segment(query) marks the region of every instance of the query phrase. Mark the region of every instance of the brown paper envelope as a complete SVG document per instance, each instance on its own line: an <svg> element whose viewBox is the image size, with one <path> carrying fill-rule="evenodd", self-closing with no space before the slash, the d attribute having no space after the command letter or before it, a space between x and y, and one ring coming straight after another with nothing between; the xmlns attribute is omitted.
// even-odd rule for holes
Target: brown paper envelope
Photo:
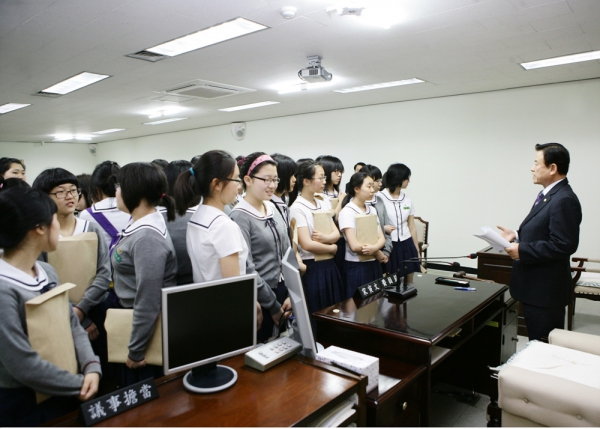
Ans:
<svg viewBox="0 0 600 429"><path fill-rule="evenodd" d="M93 281L97 272L98 235L93 232L88 232L69 237L61 237L56 251L48 253L48 261L56 271L61 282L66 283L72 283L77 286L69 290L69 299L75 304L80 302L87 288Z"/></svg>
<svg viewBox="0 0 600 429"><path fill-rule="evenodd" d="M105 328L107 332L108 361L118 363L126 363L129 352L128 346L130 341L132 331L133 319L133 309L108 309L105 321ZM147 364L163 366L161 317L160 313L155 325L154 332L146 350L145 359Z"/></svg>
<svg viewBox="0 0 600 429"><path fill-rule="evenodd" d="M322 233L326 235L332 233L331 220L331 212L327 211L313 211L314 223L314 230ZM326 253L322 254L315 254L315 262L331 259L335 256L333 255L335 254Z"/></svg>
<svg viewBox="0 0 600 429"><path fill-rule="evenodd" d="M339 203L339 197L335 197L330 199L332 210L334 210L335 211Z"/></svg>
<svg viewBox="0 0 600 429"><path fill-rule="evenodd" d="M356 229L357 241L362 244L376 244L378 239L378 232L377 215L373 214L368 215L364 214L356 215ZM358 254L360 262L375 259L375 255L368 255Z"/></svg>
<svg viewBox="0 0 600 429"><path fill-rule="evenodd" d="M56 287L30 300L25 303L26 319L29 340L32 348L39 354L41 358L50 362L62 369L74 374L79 372L71 326L68 291L76 286L73 284L67 283ZM49 398L49 395L36 392L36 398L38 404Z"/></svg>

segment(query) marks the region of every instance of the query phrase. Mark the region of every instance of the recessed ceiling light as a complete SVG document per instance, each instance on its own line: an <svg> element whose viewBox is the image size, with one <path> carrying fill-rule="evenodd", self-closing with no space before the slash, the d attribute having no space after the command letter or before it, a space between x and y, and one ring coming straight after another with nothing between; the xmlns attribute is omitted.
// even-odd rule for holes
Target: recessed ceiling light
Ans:
<svg viewBox="0 0 600 429"><path fill-rule="evenodd" d="M107 75L104 75L86 72L84 72L77 75L56 84L50 87L40 91L40 93L44 93L64 95L107 78L111 76Z"/></svg>
<svg viewBox="0 0 600 429"><path fill-rule="evenodd" d="M104 130L93 132L93 134L106 134L121 131L125 130L126 129L108 129Z"/></svg>
<svg viewBox="0 0 600 429"><path fill-rule="evenodd" d="M64 141L73 140L73 135L61 134L57 134L59 135L54 135L54 140L52 141Z"/></svg>
<svg viewBox="0 0 600 429"><path fill-rule="evenodd" d="M165 123L172 122L189 119L190 118L171 118L167 119L144 123L144 125L156 125Z"/></svg>
<svg viewBox="0 0 600 429"><path fill-rule="evenodd" d="M269 101L264 101L266 102L262 102L244 105L237 106L229 108L219 109L217 110L221 111L230 112L241 110L254 108L266 106L268 105L279 104L279 102Z"/></svg>
<svg viewBox="0 0 600 429"><path fill-rule="evenodd" d="M26 107L32 105L30 104L6 103L8 104L1 105L0 108L0 114L4 114L12 111Z"/></svg>
<svg viewBox="0 0 600 429"><path fill-rule="evenodd" d="M168 56L175 56L218 43L238 37L268 28L267 26L250 21L243 18L238 18L231 21L225 22L176 39L147 49L147 51Z"/></svg>
<svg viewBox="0 0 600 429"><path fill-rule="evenodd" d="M520 65L527 70L554 66L575 63L580 62L600 59L600 50L570 55L552 58L548 59L522 63Z"/></svg>
<svg viewBox="0 0 600 429"><path fill-rule="evenodd" d="M334 90L333 92L343 93L347 93L385 88L413 84L426 82L416 78L407 79L398 81L389 82L362 86L338 90Z"/></svg>

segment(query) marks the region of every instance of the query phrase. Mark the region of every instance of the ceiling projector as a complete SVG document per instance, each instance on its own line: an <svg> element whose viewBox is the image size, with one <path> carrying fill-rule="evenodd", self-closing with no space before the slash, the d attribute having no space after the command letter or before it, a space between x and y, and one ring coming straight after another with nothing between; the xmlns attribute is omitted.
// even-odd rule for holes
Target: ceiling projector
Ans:
<svg viewBox="0 0 600 429"><path fill-rule="evenodd" d="M330 73L321 66L321 57L317 56L308 56L307 58L309 62L309 67L300 70L298 73L299 78L307 82L312 83L323 82L332 80L332 74Z"/></svg>

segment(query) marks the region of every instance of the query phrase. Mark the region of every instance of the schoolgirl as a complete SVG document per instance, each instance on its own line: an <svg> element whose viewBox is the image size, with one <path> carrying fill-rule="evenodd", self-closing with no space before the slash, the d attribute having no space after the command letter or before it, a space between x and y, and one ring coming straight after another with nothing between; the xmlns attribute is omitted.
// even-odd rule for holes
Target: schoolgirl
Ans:
<svg viewBox="0 0 600 429"><path fill-rule="evenodd" d="M30 188L14 187L10 189L0 189L0 247L5 248L0 260L0 300L3 306L0 315L0 426L37 426L77 408L77 397L84 402L91 399L97 392L101 370L99 361L92 351L87 334L81 326L74 312L70 310L70 323L80 374L72 374L41 358L39 354L31 348L27 332L25 309L26 302L59 284L59 280L53 268L47 264L36 260L40 253L54 251L58 242L60 226L56 217L56 206L47 194ZM55 396L37 405L35 391Z"/></svg>
<svg viewBox="0 0 600 429"><path fill-rule="evenodd" d="M178 265L177 284L181 285L193 283L193 274L191 261L187 251L186 236L188 223L197 208L199 201L199 197L191 200L188 207L183 210L177 212L174 220L169 222L167 219L167 209L161 206L159 209L165 219L166 225L174 246L177 258ZM163 170L167 179L169 191L166 193L174 198L173 191L177 179L179 175L193 167L191 162L184 160L177 160L169 163Z"/></svg>
<svg viewBox="0 0 600 429"><path fill-rule="evenodd" d="M372 200L365 202L376 209L380 225L384 233L385 241L385 245L381 250L388 258L391 254L393 247L390 233L394 228L390 225L387 219L388 215L382 197L378 194L382 187L382 175L381 171L378 167L368 164L370 165L363 165L360 171L369 175L373 180L374 194ZM385 265L383 268L386 269Z"/></svg>
<svg viewBox="0 0 600 429"><path fill-rule="evenodd" d="M291 197L290 217L295 220L297 229L300 255L307 268L302 280L309 313L313 312L331 305L340 301L340 294L343 284L337 267L333 259L315 261L315 254L335 254L337 250L336 244L340 236L339 231L331 218L331 233L326 235L319 231L314 230L314 212L323 211L324 207L321 201L315 198L315 193L321 193L324 189L326 178L323 168L314 161L305 161L299 165L296 175L297 179L295 187Z"/></svg>
<svg viewBox="0 0 600 429"><path fill-rule="evenodd" d="M381 263L387 262L387 258L381 250L385 244L385 238L382 230L378 227L378 241L374 244L360 243L357 238L356 216L365 214L367 215L376 214L376 210L370 205L365 202L372 200L374 192L373 179L362 171L351 176L349 192L342 202L343 207L339 217L339 226L344 235L346 240L345 257L347 278L345 299L352 297L358 287L382 277L383 273ZM374 255L376 259L360 261L359 255Z"/></svg>
<svg viewBox="0 0 600 429"><path fill-rule="evenodd" d="M26 170L25 166L21 160L14 158L2 157L0 160L0 177L6 179L13 178L17 178L26 181Z"/></svg>
<svg viewBox="0 0 600 429"><path fill-rule="evenodd" d="M93 203L91 193L91 175L87 174L82 174L76 176L78 180L81 191L81 196L77 204L75 214L77 216L83 211L92 206Z"/></svg>
<svg viewBox="0 0 600 429"><path fill-rule="evenodd" d="M387 211L389 223L385 225L386 231L390 230L393 247L387 266L387 273L399 272L403 276L407 267L408 280L412 283L412 273L420 271L420 266L418 262L405 263L408 259L418 258L418 242L416 228L414 222L414 205L410 197L404 191L410 182L411 170L404 164L397 163L390 166L385 174L385 189L379 193Z"/></svg>
<svg viewBox="0 0 600 429"><path fill-rule="evenodd" d="M92 174L91 183L91 190L93 205L80 213L79 217L85 220L94 222L100 225L103 231L103 236L109 249L118 239L120 234L127 226L131 217L130 215L118 209L115 198L115 190L111 178L118 172L120 167L116 162L109 161L105 161L96 166Z"/></svg>
<svg viewBox="0 0 600 429"><path fill-rule="evenodd" d="M78 201L81 197L81 192L77 178L70 172L61 168L46 169L37 176L31 188L37 189L49 195L57 207L57 217L60 227L60 235L64 237L74 236L87 232L94 232L98 238L96 276L85 292L80 302L74 304L74 311L91 340L96 340L102 330L102 345L93 344L95 350L101 357L105 364L106 354L106 338L103 326L107 308L102 305L108 296L111 277L108 253L108 249L102 235L102 230L98 225L75 217L74 212Z"/></svg>
<svg viewBox="0 0 600 429"><path fill-rule="evenodd" d="M240 186L239 169L234 158L226 151L214 150L202 155L193 168L181 174L175 183L174 195L179 213L187 208L193 199L202 198L202 201L188 223L186 235L187 248L192 264L193 282L202 282L246 274L246 261L248 253L248 247L239 227L224 212L224 207L234 201Z"/></svg>
<svg viewBox="0 0 600 429"><path fill-rule="evenodd" d="M175 252L163 217L156 207L161 201L166 207L169 220L174 219L174 200L165 194L168 186L164 173L151 163L131 163L120 169L116 177L117 183L113 184L116 189L116 201L118 209L131 215L131 222L122 233L119 240L111 249L111 261L114 274L114 289L120 306L124 308L133 308L133 326L129 344L129 352L126 364L120 366L118 385L122 387L135 383L149 377L157 377L163 374L161 367L146 364L145 353L161 309L161 292L162 288L176 285L177 263Z"/></svg>
<svg viewBox="0 0 600 429"><path fill-rule="evenodd" d="M270 201L279 181L276 162L268 155L262 152L255 152L246 157L240 169L240 175L245 192L244 198L235 206L230 216L240 228L249 249L246 269L247 273L258 272L258 300L261 305L263 315L268 314L272 316L263 319L262 325L258 332L258 342L264 342L272 336L274 323L277 327L285 310L291 309L291 305L283 279L281 270L283 257L290 245L287 226L285 220L274 204Z"/></svg>
<svg viewBox="0 0 600 429"><path fill-rule="evenodd" d="M277 173L279 180L277 187L271 196L271 200L283 217L288 228L290 227L289 200L289 194L295 186L297 166L296 162L291 158L282 154L277 153L270 156L277 164Z"/></svg>

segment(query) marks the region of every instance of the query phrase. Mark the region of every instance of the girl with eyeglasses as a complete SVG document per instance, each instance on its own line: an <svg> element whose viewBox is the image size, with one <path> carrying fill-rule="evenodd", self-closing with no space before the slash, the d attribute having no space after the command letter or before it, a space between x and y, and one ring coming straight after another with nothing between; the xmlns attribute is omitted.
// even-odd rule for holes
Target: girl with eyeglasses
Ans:
<svg viewBox="0 0 600 429"><path fill-rule="evenodd" d="M85 292L80 302L74 304L74 311L93 343L94 350L99 354L102 360L102 364L106 364L106 335L103 326L107 308L104 303L108 295L111 277L108 250L102 234L102 230L97 224L75 217L74 214L77 203L81 196L78 180L75 175L61 168L46 169L37 176L33 183L32 188L47 193L57 206L57 217L60 227L59 232L62 237L75 236L87 232L94 232L98 238L96 276ZM100 335L101 337L98 343L94 342Z"/></svg>
<svg viewBox="0 0 600 429"><path fill-rule="evenodd" d="M246 273L258 272L258 301L261 306L263 315L267 314L271 316L264 318L261 327L258 332L258 341L263 342L269 339L273 334L273 325L278 326L284 312L292 308L282 276L282 263L283 257L290 246L286 221L274 204L270 201L279 183L277 164L270 156L262 152L255 152L246 157L240 169L240 175L245 192L245 196L233 209L230 216L240 228L249 249L246 265Z"/></svg>
<svg viewBox="0 0 600 429"><path fill-rule="evenodd" d="M388 258L381 250L385 244L385 238L377 218L378 230L378 241L374 244L362 243L358 241L356 217L360 215L377 215L376 209L367 203L373 198L374 193L373 178L362 171L353 175L350 180L349 192L342 202L342 208L339 218L339 226L345 237L346 242L345 253L347 280L344 300L352 297L358 287L382 277L383 273L381 264L387 262ZM374 256L375 259L361 261L359 255Z"/></svg>
<svg viewBox="0 0 600 429"><path fill-rule="evenodd" d="M131 217L130 215L118 209L115 198L115 192L113 176L116 175L120 167L116 162L108 161L104 161L96 166L92 174L91 181L91 193L94 204L79 214L79 218L97 223L101 226L108 249L119 239L119 233L123 231L127 226Z"/></svg>
<svg viewBox="0 0 600 429"><path fill-rule="evenodd" d="M317 311L340 301L340 291L343 286L339 271L333 259L315 261L315 254L335 254L337 250L336 243L341 235L331 217L331 233L327 234L314 229L314 212L321 211L326 211L330 208L325 206L321 200L315 198L315 194L323 192L326 181L324 168L312 160L300 163L296 175L297 179L295 187L291 197L290 217L295 219L298 237L300 255L307 268L302 280L309 313Z"/></svg>
<svg viewBox="0 0 600 429"><path fill-rule="evenodd" d="M167 219L173 220L175 216L174 200L166 194L168 188L167 179L160 168L150 163L137 162L128 164L121 168L116 175L115 191L115 197L118 209L131 215L130 224L123 230L118 241L110 250L110 258L114 275L114 291L121 308L133 309L133 324L128 347L129 351L125 366L119 363L118 386L122 388L151 377L158 377L163 374L162 367L146 364L145 354L161 310L161 290L166 287L175 286L178 267L174 248L163 217L156 207L161 203L167 208Z"/></svg>
<svg viewBox="0 0 600 429"><path fill-rule="evenodd" d="M31 348L27 332L25 303L59 284L58 276L52 266L36 260L41 252L52 252L57 247L60 227L56 214L56 205L49 196L39 190L23 187L3 188L3 178L0 177L0 247L5 250L0 259L0 300L3 306L0 315L0 426L37 426L74 410L78 405L77 397L82 401L90 400L97 392L101 372L100 363L91 346L87 334L81 326L74 312L70 310L70 325L80 373L75 375L41 358L39 354ZM36 391L53 396L40 404L36 403Z"/></svg>

